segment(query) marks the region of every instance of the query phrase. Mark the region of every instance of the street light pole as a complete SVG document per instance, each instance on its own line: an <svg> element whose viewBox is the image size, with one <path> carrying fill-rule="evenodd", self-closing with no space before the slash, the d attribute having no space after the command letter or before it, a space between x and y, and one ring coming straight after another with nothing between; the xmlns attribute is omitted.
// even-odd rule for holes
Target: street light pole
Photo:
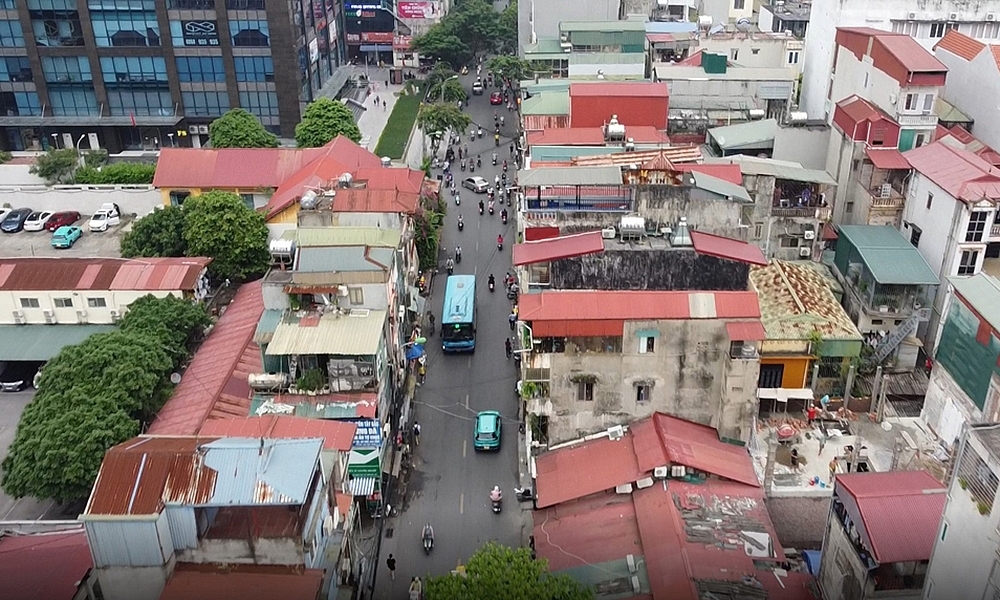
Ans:
<svg viewBox="0 0 1000 600"><path fill-rule="evenodd" d="M445 79L441 84L441 102L444 103L445 88L445 84L449 81L454 79L458 79L459 76L457 74L452 76Z"/></svg>

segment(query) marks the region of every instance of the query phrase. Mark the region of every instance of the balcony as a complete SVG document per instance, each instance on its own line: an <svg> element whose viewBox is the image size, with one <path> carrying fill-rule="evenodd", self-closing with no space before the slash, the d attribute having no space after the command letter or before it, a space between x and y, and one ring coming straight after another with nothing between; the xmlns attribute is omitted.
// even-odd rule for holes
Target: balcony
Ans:
<svg viewBox="0 0 1000 600"><path fill-rule="evenodd" d="M921 114L917 115L913 114L901 114L897 113L896 122L902 127L934 127L938 121L938 117L933 114Z"/></svg>
<svg viewBox="0 0 1000 600"><path fill-rule="evenodd" d="M926 573L927 561L911 562L881 564L872 574L875 592L890 591L919 590L923 588Z"/></svg>
<svg viewBox="0 0 1000 600"><path fill-rule="evenodd" d="M828 207L822 185L788 180L776 179L771 214L774 217L811 218L820 218L820 213Z"/></svg>
<svg viewBox="0 0 1000 600"><path fill-rule="evenodd" d="M1000 238L1000 223L994 223L990 229L990 238Z"/></svg>
<svg viewBox="0 0 1000 600"><path fill-rule="evenodd" d="M567 185L526 187L523 196L527 210L606 212L627 212L633 210L633 202L631 190L627 187L615 185L591 185L585 186Z"/></svg>

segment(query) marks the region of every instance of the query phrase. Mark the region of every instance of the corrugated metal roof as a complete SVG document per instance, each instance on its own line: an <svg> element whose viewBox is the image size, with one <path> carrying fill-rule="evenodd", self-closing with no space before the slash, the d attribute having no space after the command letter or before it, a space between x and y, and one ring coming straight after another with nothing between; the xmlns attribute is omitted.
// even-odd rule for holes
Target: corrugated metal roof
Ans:
<svg viewBox="0 0 1000 600"><path fill-rule="evenodd" d="M544 185L623 185L621 169L616 166L602 166L600 167L547 167L518 171L518 184L523 187L534 187Z"/></svg>
<svg viewBox="0 0 1000 600"><path fill-rule="evenodd" d="M127 290L132 291L193 291L202 273L211 262L211 258L145 258L137 259L61 257L57 258L39 257L0 258L0 290L7 291Z"/></svg>
<svg viewBox="0 0 1000 600"><path fill-rule="evenodd" d="M911 166L903 154L897 148L872 148L870 147L865 150L866 155L871 160L875 167L882 169L910 170Z"/></svg>
<svg viewBox="0 0 1000 600"><path fill-rule="evenodd" d="M857 250L862 260L879 284L923 285L937 285L939 281L936 275L919 252L898 230L891 226L843 225L839 231L839 238L848 240Z"/></svg>
<svg viewBox="0 0 1000 600"><path fill-rule="evenodd" d="M357 425L346 421L312 419L283 415L267 415L259 417L251 416L210 420L203 425L199 433L203 436L280 439L291 438L320 438L324 440L324 449L346 451L350 449Z"/></svg>
<svg viewBox="0 0 1000 600"><path fill-rule="evenodd" d="M234 148L215 149L199 148L163 148L160 152L153 184L157 188L241 189L276 188L286 179L325 153L323 148L300 149L296 148L254 148L250 149Z"/></svg>
<svg viewBox="0 0 1000 600"><path fill-rule="evenodd" d="M712 165L727 164L738 165L743 173L749 175L760 175L771 176L780 179L830 185L836 185L836 181L825 171L821 170L803 168L800 163L742 155L735 155L721 158L706 158L706 163Z"/></svg>
<svg viewBox="0 0 1000 600"><path fill-rule="evenodd" d="M571 83L569 89L570 97L624 97L628 98L645 97L654 97L667 98L669 94L668 87L665 82L616 82L605 81L595 82Z"/></svg>
<svg viewBox="0 0 1000 600"><path fill-rule="evenodd" d="M889 115L867 100L856 95L852 95L836 103L836 106L840 108L849 118L852 124L855 125L863 121L870 121L884 119L895 122Z"/></svg>
<svg viewBox="0 0 1000 600"><path fill-rule="evenodd" d="M398 248L402 233L398 230L373 227L357 227L337 226L335 227L300 227L285 233L290 239L294 239L299 246L364 246Z"/></svg>
<svg viewBox="0 0 1000 600"><path fill-rule="evenodd" d="M604 132L601 127L568 127L570 128L547 129L540 131L533 131L528 133L528 143L529 147L540 146L598 146L605 147L605 142ZM654 126L628 126L625 134L637 144L669 144L669 138L666 133L658 131ZM612 147L606 147L609 152Z"/></svg>
<svg viewBox="0 0 1000 600"><path fill-rule="evenodd" d="M584 31L610 32L623 31L634 31L645 32L645 22L636 20L632 21L628 20L616 20L612 21L562 21L558 24L561 32Z"/></svg>
<svg viewBox="0 0 1000 600"><path fill-rule="evenodd" d="M355 246L301 246L297 249L294 269L295 273L318 273L372 271L386 271L391 267L395 248Z"/></svg>
<svg viewBox="0 0 1000 600"><path fill-rule="evenodd" d="M420 193L393 190L348 188L337 190L337 194L331 204L331 211L336 212L387 213L415 214L419 206Z"/></svg>
<svg viewBox="0 0 1000 600"><path fill-rule="evenodd" d="M249 406L250 390L247 380L249 374L262 372L261 350L253 340L261 316L264 310L260 280L243 285L200 347L185 371L180 382L149 428L149 434L168 435L195 435L204 422L217 411L220 415L244 416Z"/></svg>
<svg viewBox="0 0 1000 600"><path fill-rule="evenodd" d="M342 316L335 313L301 316L291 313L286 316L276 329L271 342L265 350L268 356L297 354L356 355L369 356L376 354L380 346L386 318L386 310L369 310L359 311L356 317L353 310L350 316Z"/></svg>
<svg viewBox="0 0 1000 600"><path fill-rule="evenodd" d="M526 116L549 115L569 115L570 99L567 92L551 91L534 94L522 102L521 107L522 114Z"/></svg>
<svg viewBox="0 0 1000 600"><path fill-rule="evenodd" d="M767 261L762 252L758 247L742 241L697 231L691 231L690 233L694 248L697 253L735 261L744 262L749 264L766 265Z"/></svg>
<svg viewBox="0 0 1000 600"><path fill-rule="evenodd" d="M975 203L984 199L995 200L1000 199L1000 171L973 153L963 149L953 147L943 141L937 141L903 153L906 159L914 169L931 180L955 198L970 203Z"/></svg>
<svg viewBox="0 0 1000 600"><path fill-rule="evenodd" d="M75 597L79 585L93 565L91 554L85 531L81 527L70 531L16 535L6 535L0 538L0 579L2 583L4 600L68 600Z"/></svg>
<svg viewBox="0 0 1000 600"><path fill-rule="evenodd" d="M930 52L922 46L910 35L883 32L875 38L905 69L913 73L926 72L947 72L948 68Z"/></svg>
<svg viewBox="0 0 1000 600"><path fill-rule="evenodd" d="M360 393L338 393L313 396L291 395L255 395L251 402L249 414L257 416L276 414L286 414L309 419L341 419L374 418L377 412L377 397L375 393L364 392Z"/></svg>
<svg viewBox="0 0 1000 600"><path fill-rule="evenodd" d="M683 66L687 63L683 60L680 64L668 63L652 63L658 79L665 83L678 80L701 81L753 81L774 82L792 84L796 79L796 75L789 68L771 67L741 67L730 64L725 73L707 73L702 66Z"/></svg>
<svg viewBox="0 0 1000 600"><path fill-rule="evenodd" d="M768 266L751 267L750 280L759 297L760 302L761 320L765 327L768 340L808 340L811 332L818 331L824 340L861 340L861 335L852 321L838 302L825 279L812 267L793 262L772 260Z"/></svg>
<svg viewBox="0 0 1000 600"><path fill-rule="evenodd" d="M661 148L632 152L611 152L594 156L581 155L572 161L574 166L626 166L632 164L641 164L661 157L666 159L677 168L680 168L678 163L699 163L703 157L700 149L696 146L674 146L676 147Z"/></svg>
<svg viewBox="0 0 1000 600"><path fill-rule="evenodd" d="M260 318L254 333L253 342L259 345L266 344L270 342L274 332L280 322L283 315L284 311L280 309L265 309Z"/></svg>
<svg viewBox="0 0 1000 600"><path fill-rule="evenodd" d="M535 241L530 241L513 245L513 265L519 266L597 253L604 251L604 244L601 231L594 231Z"/></svg>
<svg viewBox="0 0 1000 600"><path fill-rule="evenodd" d="M949 277L948 280L958 294L965 302L990 323L994 330L1000 331L1000 280L985 273L981 272L971 277Z"/></svg>
<svg viewBox="0 0 1000 600"><path fill-rule="evenodd" d="M204 466L217 472L214 488L208 501L201 504L207 506L288 505L300 505L309 500L308 495L324 442L322 438L290 439L221 438L205 445Z"/></svg>
<svg viewBox="0 0 1000 600"><path fill-rule="evenodd" d="M738 186L743 186L742 171L739 163L727 164L705 164L687 163L675 164L671 163L674 169L680 172L696 172L705 174Z"/></svg>
<svg viewBox="0 0 1000 600"><path fill-rule="evenodd" d="M699 171L692 169L692 173L695 186L700 189L714 193L730 200L738 200L752 205L753 200L742 184L735 184Z"/></svg>
<svg viewBox="0 0 1000 600"><path fill-rule="evenodd" d="M732 321L726 323L726 328L730 341L760 341L766 339L766 331L760 321Z"/></svg>
<svg viewBox="0 0 1000 600"><path fill-rule="evenodd" d="M773 146L778 127L777 119L763 119L765 120L754 121L709 129L708 134L720 148L725 150L746 149L754 149Z"/></svg>
<svg viewBox="0 0 1000 600"><path fill-rule="evenodd" d="M613 489L619 485L635 481L643 476L643 472L638 468L631 434L617 441L613 441L605 437L580 444L543 453L536 460L536 490L538 497L537 504L538 508L545 508L597 493Z"/></svg>
<svg viewBox="0 0 1000 600"><path fill-rule="evenodd" d="M227 564L224 570L215 565L197 565L189 563L178 563L158 600L271 600L275 598L286 598L290 600L316 600L320 595L325 571L318 569L302 569L301 565L290 567L266 565L243 565Z"/></svg>
<svg viewBox="0 0 1000 600"><path fill-rule="evenodd" d="M55 327L48 325L0 325L0 361L46 361L56 356L64 347L80 344L92 335L117 330L117 325L60 325Z"/></svg>
<svg viewBox="0 0 1000 600"><path fill-rule="evenodd" d="M925 470L870 473L853 473L836 476L835 491L844 492L853 497L861 514L862 526L858 531L864 536L877 562L888 563L930 560L947 498L945 487Z"/></svg>

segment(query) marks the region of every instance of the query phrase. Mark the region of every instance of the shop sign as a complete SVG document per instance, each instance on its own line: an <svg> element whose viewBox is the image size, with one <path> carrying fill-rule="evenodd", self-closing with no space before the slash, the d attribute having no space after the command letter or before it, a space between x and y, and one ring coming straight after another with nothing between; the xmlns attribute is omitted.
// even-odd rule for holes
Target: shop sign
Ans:
<svg viewBox="0 0 1000 600"><path fill-rule="evenodd" d="M196 21L181 21L184 46L219 46L219 40L218 31L216 22L209 20L200 20Z"/></svg>

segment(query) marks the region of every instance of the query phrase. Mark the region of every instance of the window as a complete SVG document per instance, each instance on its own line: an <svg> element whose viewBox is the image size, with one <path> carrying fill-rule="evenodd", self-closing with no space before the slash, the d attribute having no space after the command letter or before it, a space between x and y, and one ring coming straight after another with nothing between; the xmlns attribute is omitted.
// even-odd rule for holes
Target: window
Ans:
<svg viewBox="0 0 1000 600"><path fill-rule="evenodd" d="M929 192L927 193L926 206L926 210L930 210L932 206L933 197L933 193Z"/></svg>
<svg viewBox="0 0 1000 600"><path fill-rule="evenodd" d="M942 38L946 30L946 23L942 22L935 22L930 24L930 38Z"/></svg>
<svg viewBox="0 0 1000 600"><path fill-rule="evenodd" d="M920 239L922 232L919 228L911 225L911 231L910 242L914 247L918 247Z"/></svg>
<svg viewBox="0 0 1000 600"><path fill-rule="evenodd" d="M0 115L13 116L37 116L41 115L41 106L37 93L33 92L0 92Z"/></svg>
<svg viewBox="0 0 1000 600"><path fill-rule="evenodd" d="M92 82L93 78L88 58L84 56L60 56L56 57L42 56L41 60L44 77L47 83L60 84Z"/></svg>
<svg viewBox="0 0 1000 600"><path fill-rule="evenodd" d="M77 0L28 0L27 7L31 10L77 10Z"/></svg>
<svg viewBox="0 0 1000 600"><path fill-rule="evenodd" d="M758 222L754 224L754 239L761 239L763 232L763 223Z"/></svg>
<svg viewBox="0 0 1000 600"><path fill-rule="evenodd" d="M20 22L13 20L0 20L0 47L24 47L25 43Z"/></svg>
<svg viewBox="0 0 1000 600"><path fill-rule="evenodd" d="M265 0L226 0L226 8L230 10L265 10Z"/></svg>
<svg viewBox="0 0 1000 600"><path fill-rule="evenodd" d="M44 78L49 85L49 98L53 114L58 116L98 115L98 105L92 83L93 79L89 59L84 56L43 56L41 59Z"/></svg>
<svg viewBox="0 0 1000 600"><path fill-rule="evenodd" d="M871 319L871 322L870 320L871 325L881 325L885 322L881 319Z"/></svg>
<svg viewBox="0 0 1000 600"><path fill-rule="evenodd" d="M539 285L550 285L550 269L551 263L546 262L528 265L528 280L530 284Z"/></svg>
<svg viewBox="0 0 1000 600"><path fill-rule="evenodd" d="M20 298L20 304L22 308L39 308L40 306L39 300L36 298Z"/></svg>
<svg viewBox="0 0 1000 600"><path fill-rule="evenodd" d="M787 63L791 65L799 63L800 51L789 51L787 57Z"/></svg>
<svg viewBox="0 0 1000 600"><path fill-rule="evenodd" d="M792 236L779 236L780 247L785 248L795 248L799 246L799 238Z"/></svg>
<svg viewBox="0 0 1000 600"><path fill-rule="evenodd" d="M168 4L168 8L175 9L204 10L215 10L215 0L169 0Z"/></svg>
<svg viewBox="0 0 1000 600"><path fill-rule="evenodd" d="M884 146L887 133L887 127L885 123L880 121L872 126L871 133L871 145L876 146Z"/></svg>
<svg viewBox="0 0 1000 600"><path fill-rule="evenodd" d="M591 382L586 382L582 381L577 383L577 401L593 401L594 397L594 384Z"/></svg>
<svg viewBox="0 0 1000 600"><path fill-rule="evenodd" d="M919 94L909 93L905 95L904 106L905 110L912 111L917 109L917 103L919 98Z"/></svg>
<svg viewBox="0 0 1000 600"><path fill-rule="evenodd" d="M21 56L13 56L11 57L0 57L0 81L5 82L29 82L33 81L33 76L28 58Z"/></svg>
<svg viewBox="0 0 1000 600"><path fill-rule="evenodd" d="M996 38L1000 37L1000 23L994 22L981 22L969 24L968 36L980 40L996 39Z"/></svg>
<svg viewBox="0 0 1000 600"><path fill-rule="evenodd" d="M920 147L928 143L929 139L929 134L925 133L918 133L915 138L915 142L914 146L915 148Z"/></svg>
<svg viewBox="0 0 1000 600"><path fill-rule="evenodd" d="M239 195L245 206L249 209L253 210L255 206L255 201L254 194L250 193L240 193Z"/></svg>
<svg viewBox="0 0 1000 600"><path fill-rule="evenodd" d="M985 229L990 213L986 211L977 211L971 213L965 239L966 242L982 242Z"/></svg>
<svg viewBox="0 0 1000 600"><path fill-rule="evenodd" d="M364 304L364 299L363 288L359 287L348 287L349 302L353 305L360 305Z"/></svg>
<svg viewBox="0 0 1000 600"><path fill-rule="evenodd" d="M974 275L976 271L976 266L978 259L978 251L970 250L964 250L961 254L960 262L957 273L959 275Z"/></svg>
<svg viewBox="0 0 1000 600"><path fill-rule="evenodd" d="M853 213L854 205L854 201L850 201L846 203L845 210L848 213Z"/></svg>
<svg viewBox="0 0 1000 600"><path fill-rule="evenodd" d="M155 10L156 6L156 0L88 0L88 7L92 10Z"/></svg>
<svg viewBox="0 0 1000 600"><path fill-rule="evenodd" d="M238 47L269 47L269 30L267 21L253 20L237 20L229 23L233 46Z"/></svg>
<svg viewBox="0 0 1000 600"><path fill-rule="evenodd" d="M176 60L179 82L225 82L225 72L222 56L177 56Z"/></svg>
<svg viewBox="0 0 1000 600"><path fill-rule="evenodd" d="M278 111L277 96L276 92L245 92L241 91L239 94L240 106L249 112L258 116L278 116Z"/></svg>
<svg viewBox="0 0 1000 600"><path fill-rule="evenodd" d="M161 91L154 90L140 91L115 90L108 88L108 98L111 115L148 115L169 116L174 114L174 106L169 91L165 89Z"/></svg>
<svg viewBox="0 0 1000 600"><path fill-rule="evenodd" d="M172 206L181 206L186 199L191 195L190 191L184 190L174 190L169 193L170 202Z"/></svg>
<svg viewBox="0 0 1000 600"><path fill-rule="evenodd" d="M234 56L236 78L238 82L267 82L274 81L274 70L272 57L267 56Z"/></svg>
<svg viewBox="0 0 1000 600"><path fill-rule="evenodd" d="M655 346L655 336L639 336L639 344L638 351L640 354L649 353L653 353Z"/></svg>
<svg viewBox="0 0 1000 600"><path fill-rule="evenodd" d="M730 49L730 60L734 61L738 60L739 49L735 48L731 48L733 49Z"/></svg>
<svg viewBox="0 0 1000 600"><path fill-rule="evenodd" d="M105 308L107 305L105 298L97 297L93 297L87 299L88 308Z"/></svg>
<svg viewBox="0 0 1000 600"><path fill-rule="evenodd" d="M146 84L152 84L152 87L159 87L167 83L165 59L161 57L137 56L127 57L102 57L100 61L103 74L103 80L107 83L126 86L131 88L142 87Z"/></svg>
<svg viewBox="0 0 1000 600"><path fill-rule="evenodd" d="M78 12L74 10L30 10L29 14L32 21L32 29L37 43L42 46L58 47L77 46L84 45L82 29Z"/></svg>
<svg viewBox="0 0 1000 600"><path fill-rule="evenodd" d="M930 93L924 95L922 111L926 113L930 113L933 108L935 99L934 94Z"/></svg>
<svg viewBox="0 0 1000 600"><path fill-rule="evenodd" d="M636 390L636 402L647 402L650 400L651 390L651 386L648 384L638 384L635 386Z"/></svg>
<svg viewBox="0 0 1000 600"><path fill-rule="evenodd" d="M940 537L940 541L944 542L947 534L948 526L947 522L946 522L942 524L942 529Z"/></svg>
<svg viewBox="0 0 1000 600"><path fill-rule="evenodd" d="M220 116L229 109L229 100L228 93L224 92L202 92L182 92L182 100L185 116Z"/></svg>
<svg viewBox="0 0 1000 600"><path fill-rule="evenodd" d="M56 298L53 300L55 308L73 308L73 303L72 298Z"/></svg>
<svg viewBox="0 0 1000 600"><path fill-rule="evenodd" d="M82 116L98 114L98 104L93 89L60 89L60 86L53 84L49 86L49 98L53 114L57 116Z"/></svg>
<svg viewBox="0 0 1000 600"><path fill-rule="evenodd" d="M155 11L109 11L92 10L90 14L97 46L102 47L157 47L161 45L161 39L159 27Z"/></svg>
<svg viewBox="0 0 1000 600"><path fill-rule="evenodd" d="M894 21L892 23L892 28L893 32L902 33L914 38L919 37L920 22L912 21Z"/></svg>
<svg viewBox="0 0 1000 600"><path fill-rule="evenodd" d="M733 0L733 9L736 10L744 10L745 6L745 0Z"/></svg>

